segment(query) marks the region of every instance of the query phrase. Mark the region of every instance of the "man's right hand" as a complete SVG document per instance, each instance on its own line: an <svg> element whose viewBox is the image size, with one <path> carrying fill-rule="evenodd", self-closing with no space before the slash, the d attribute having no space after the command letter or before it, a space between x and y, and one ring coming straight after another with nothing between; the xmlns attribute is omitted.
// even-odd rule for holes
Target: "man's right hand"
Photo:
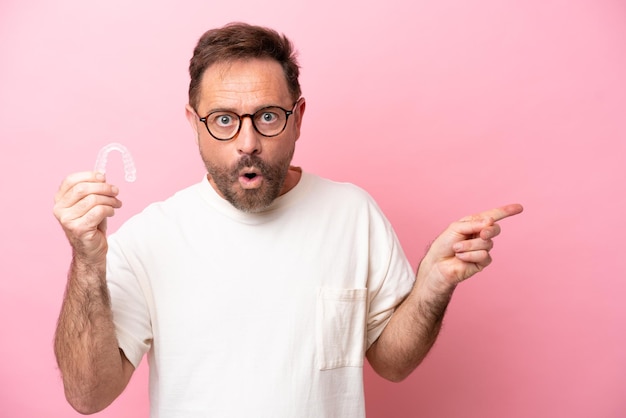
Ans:
<svg viewBox="0 0 626 418"><path fill-rule="evenodd" d="M75 258L87 264L100 263L105 262L107 249L106 230L106 221L107 217L113 216L116 209L121 207L122 203L117 197L119 191L117 187L107 183L103 174L94 172L78 172L70 175L64 180L55 196L54 214L61 225L73 249Z"/></svg>

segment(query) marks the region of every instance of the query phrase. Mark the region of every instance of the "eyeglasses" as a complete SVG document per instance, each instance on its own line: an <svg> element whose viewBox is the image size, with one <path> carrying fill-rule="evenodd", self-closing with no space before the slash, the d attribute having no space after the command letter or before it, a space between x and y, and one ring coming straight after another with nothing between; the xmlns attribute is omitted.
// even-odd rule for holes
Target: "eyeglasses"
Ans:
<svg viewBox="0 0 626 418"><path fill-rule="evenodd" d="M223 141L229 140L235 137L239 132L241 128L243 118L249 117L255 130L264 137L274 137L280 134L285 130L289 116L293 114L299 101L298 99L291 110L286 110L278 106L272 106L263 108L257 111L253 114L246 114L240 115L233 112L220 110L209 113L206 117L199 118L200 121L204 123L211 136L218 140Z"/></svg>

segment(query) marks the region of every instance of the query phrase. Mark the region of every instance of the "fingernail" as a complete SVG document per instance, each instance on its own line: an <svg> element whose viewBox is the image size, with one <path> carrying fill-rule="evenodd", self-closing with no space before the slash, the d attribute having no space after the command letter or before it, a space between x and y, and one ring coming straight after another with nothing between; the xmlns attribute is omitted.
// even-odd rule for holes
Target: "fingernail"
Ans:
<svg viewBox="0 0 626 418"><path fill-rule="evenodd" d="M113 194L117 195L119 192L119 190L117 186L111 186L111 190Z"/></svg>

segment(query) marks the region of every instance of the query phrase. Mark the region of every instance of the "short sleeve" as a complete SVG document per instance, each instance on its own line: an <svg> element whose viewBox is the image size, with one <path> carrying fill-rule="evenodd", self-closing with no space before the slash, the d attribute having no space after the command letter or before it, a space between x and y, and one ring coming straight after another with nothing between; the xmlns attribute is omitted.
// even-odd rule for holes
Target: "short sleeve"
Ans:
<svg viewBox="0 0 626 418"><path fill-rule="evenodd" d="M119 346L132 364L137 367L143 357L150 349L153 336L149 309L147 301L147 289L141 285L142 270L139 263L127 252L125 253L116 237L112 235L109 239L109 249L107 255L107 282L110 294L115 328Z"/></svg>
<svg viewBox="0 0 626 418"><path fill-rule="evenodd" d="M367 349L378 339L395 310L412 289L415 278L415 274L390 223L384 216L376 204L372 200L370 211L370 259L368 283L369 295L368 294Z"/></svg>

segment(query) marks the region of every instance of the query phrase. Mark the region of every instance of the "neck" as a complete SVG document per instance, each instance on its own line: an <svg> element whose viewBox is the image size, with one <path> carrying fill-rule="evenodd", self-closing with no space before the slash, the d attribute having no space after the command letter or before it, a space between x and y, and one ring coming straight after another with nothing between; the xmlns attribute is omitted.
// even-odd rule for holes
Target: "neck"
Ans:
<svg viewBox="0 0 626 418"><path fill-rule="evenodd" d="M282 195L288 192L296 186L300 180L302 175L302 168L294 166L290 166L282 188L280 195Z"/></svg>

